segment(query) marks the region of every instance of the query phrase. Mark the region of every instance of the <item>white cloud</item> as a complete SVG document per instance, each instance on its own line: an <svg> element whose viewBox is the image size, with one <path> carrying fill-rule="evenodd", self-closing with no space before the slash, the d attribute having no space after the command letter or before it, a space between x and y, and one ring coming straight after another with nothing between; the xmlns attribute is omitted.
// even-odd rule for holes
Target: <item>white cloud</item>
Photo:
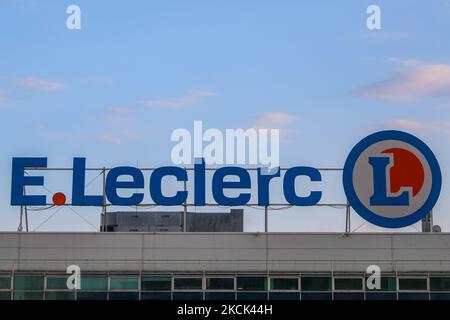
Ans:
<svg viewBox="0 0 450 320"><path fill-rule="evenodd" d="M63 90L66 86L62 83L58 82L54 82L34 77L25 77L17 80L17 83L22 86L31 88L40 91L54 91Z"/></svg>
<svg viewBox="0 0 450 320"><path fill-rule="evenodd" d="M367 97L392 101L410 101L422 98L433 97L444 95L450 95L450 64L431 64L425 65L421 64L407 72L402 73L388 79L360 88L355 92L359 95Z"/></svg>
<svg viewBox="0 0 450 320"><path fill-rule="evenodd" d="M198 90L194 89L188 91L185 95L179 98L164 99L158 100L145 100L140 102L141 105L148 108L157 108L178 109L188 107L201 102L210 97L213 97L217 95L215 92L204 90Z"/></svg>

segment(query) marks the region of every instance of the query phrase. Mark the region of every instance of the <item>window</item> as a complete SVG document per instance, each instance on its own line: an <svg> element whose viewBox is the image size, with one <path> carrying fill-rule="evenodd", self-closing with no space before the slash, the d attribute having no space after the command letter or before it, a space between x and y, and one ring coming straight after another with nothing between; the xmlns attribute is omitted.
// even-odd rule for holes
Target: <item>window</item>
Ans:
<svg viewBox="0 0 450 320"><path fill-rule="evenodd" d="M205 295L205 299L208 300L235 300L235 293L233 292L206 292Z"/></svg>
<svg viewBox="0 0 450 320"><path fill-rule="evenodd" d="M301 280L301 290L304 291L331 291L331 277L320 276L316 277L308 276L306 277L302 277Z"/></svg>
<svg viewBox="0 0 450 320"><path fill-rule="evenodd" d="M44 286L44 277L41 275L15 275L14 280L14 289L17 290L43 290Z"/></svg>
<svg viewBox="0 0 450 320"><path fill-rule="evenodd" d="M171 300L171 293L169 292L163 292L159 291L161 292L141 292L141 300Z"/></svg>
<svg viewBox="0 0 450 320"><path fill-rule="evenodd" d="M0 300L11 300L11 291L0 291Z"/></svg>
<svg viewBox="0 0 450 320"><path fill-rule="evenodd" d="M430 290L433 291L450 291L450 277L430 277Z"/></svg>
<svg viewBox="0 0 450 320"><path fill-rule="evenodd" d="M399 290L404 291L426 291L427 289L427 278L399 278Z"/></svg>
<svg viewBox="0 0 450 320"><path fill-rule="evenodd" d="M266 293L256 292L238 292L237 295L237 300L267 300L267 295Z"/></svg>
<svg viewBox="0 0 450 320"><path fill-rule="evenodd" d="M291 290L298 290L298 278L271 278L270 281L270 290L276 291Z"/></svg>
<svg viewBox="0 0 450 320"><path fill-rule="evenodd" d="M364 293L362 292L336 292L338 293L334 293L334 300L364 300Z"/></svg>
<svg viewBox="0 0 450 320"><path fill-rule="evenodd" d="M0 290L10 290L11 288L11 277L9 276L0 276Z"/></svg>
<svg viewBox="0 0 450 320"><path fill-rule="evenodd" d="M144 291L170 291L171 289L171 276L142 276L141 281L141 290Z"/></svg>
<svg viewBox="0 0 450 320"><path fill-rule="evenodd" d="M79 290L86 291L107 291L108 289L108 277L106 276L82 276L81 279L81 289Z"/></svg>
<svg viewBox="0 0 450 320"><path fill-rule="evenodd" d="M430 299L433 300L450 300L450 293L431 293L430 295Z"/></svg>
<svg viewBox="0 0 450 320"><path fill-rule="evenodd" d="M267 282L265 277L247 276L243 276L245 277L237 277L237 287L238 291L263 291L267 290Z"/></svg>
<svg viewBox="0 0 450 320"><path fill-rule="evenodd" d="M415 293L409 292L398 293L398 299L401 300L429 300L429 295L428 293L424 293L416 292Z"/></svg>
<svg viewBox="0 0 450 320"><path fill-rule="evenodd" d="M297 292L298 293L288 292L270 292L269 295L269 300L299 300L300 296L301 295Z"/></svg>
<svg viewBox="0 0 450 320"><path fill-rule="evenodd" d="M396 291L396 277L381 277L380 280L380 289L371 289L367 288L367 278L366 281L366 290L370 292L375 291Z"/></svg>
<svg viewBox="0 0 450 320"><path fill-rule="evenodd" d="M107 292L78 292L77 295L77 300L107 300L108 295Z"/></svg>
<svg viewBox="0 0 450 320"><path fill-rule="evenodd" d="M67 290L67 276L48 276L47 279L47 287L46 285L47 290Z"/></svg>
<svg viewBox="0 0 450 320"><path fill-rule="evenodd" d="M302 291L301 296L301 300L332 300L332 294L330 293L323 293L313 292L303 293Z"/></svg>
<svg viewBox="0 0 450 320"><path fill-rule="evenodd" d="M139 300L139 293L137 292L127 291L123 292L119 292L115 291L117 292L110 292L109 297L110 300Z"/></svg>
<svg viewBox="0 0 450 320"><path fill-rule="evenodd" d="M202 290L202 278L174 278L174 289L177 290Z"/></svg>
<svg viewBox="0 0 450 320"><path fill-rule="evenodd" d="M43 291L15 291L14 294L14 300L43 300Z"/></svg>
<svg viewBox="0 0 450 320"><path fill-rule="evenodd" d="M207 278L206 281L206 288L209 290L234 290L234 278Z"/></svg>
<svg viewBox="0 0 450 320"><path fill-rule="evenodd" d="M110 289L113 290L137 290L138 288L138 280L137 276L133 276L135 277L111 277L110 280Z"/></svg>
<svg viewBox="0 0 450 320"><path fill-rule="evenodd" d="M335 278L334 281L334 289L337 291L359 291L363 289L363 283L362 278Z"/></svg>
<svg viewBox="0 0 450 320"><path fill-rule="evenodd" d="M174 292L173 295L173 299L176 300L203 300L203 293L201 292Z"/></svg>
<svg viewBox="0 0 450 320"><path fill-rule="evenodd" d="M74 300L75 298L75 293L72 291L49 291L45 293L45 300Z"/></svg>
<svg viewBox="0 0 450 320"><path fill-rule="evenodd" d="M366 292L366 300L397 300L397 296L396 293L392 292L379 292L373 291L375 292Z"/></svg>

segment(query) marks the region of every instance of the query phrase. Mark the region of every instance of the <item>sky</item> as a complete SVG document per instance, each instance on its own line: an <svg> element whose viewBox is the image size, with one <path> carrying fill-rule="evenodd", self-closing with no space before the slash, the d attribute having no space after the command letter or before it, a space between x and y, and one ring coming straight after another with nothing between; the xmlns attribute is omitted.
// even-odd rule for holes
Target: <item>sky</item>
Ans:
<svg viewBox="0 0 450 320"><path fill-rule="evenodd" d="M171 132L178 128L192 129L194 120L202 120L205 127L218 129L264 127L281 129L280 161L282 166L342 167L351 148L364 137L378 130L395 129L411 132L428 144L440 162L443 179L441 196L434 210L434 223L450 232L450 203L448 182L450 177L450 0L418 1L217 1L100 1L0 0L0 185L0 230L15 231L19 222L19 208L10 206L11 164L13 156L44 156L49 158L49 167L71 167L73 157L87 157L87 166L96 167L127 165L154 167L170 164ZM270 216L270 231L344 231L345 210L327 208L295 208L273 211ZM98 228L100 208L76 208L29 211L30 231L92 231ZM340 173L326 173L320 187L324 190L323 202L345 202ZM262 231L264 219L261 210L246 208L245 231ZM67 7L76 3L81 9L81 30L70 30L66 27ZM366 27L367 7L376 3L381 9L381 30L370 30ZM387 231L370 224L352 212L352 231ZM48 183L49 194L67 186L69 177L55 174ZM97 192L99 180L92 176L91 192ZM417 224L397 231L417 231L421 226Z"/></svg>

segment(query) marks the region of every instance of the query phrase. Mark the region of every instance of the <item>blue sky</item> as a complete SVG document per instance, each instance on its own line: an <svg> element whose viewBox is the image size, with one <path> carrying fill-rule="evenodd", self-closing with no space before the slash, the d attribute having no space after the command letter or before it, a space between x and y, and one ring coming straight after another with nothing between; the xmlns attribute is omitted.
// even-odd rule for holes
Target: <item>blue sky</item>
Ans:
<svg viewBox="0 0 450 320"><path fill-rule="evenodd" d="M280 161L283 166L300 165L341 167L352 146L366 135L381 129L401 129L417 135L431 147L440 162L443 175L443 190L434 214L435 223L450 231L450 204L448 182L450 175L450 40L450 1L427 1L224 1L37 1L1 0L0 5L0 134L0 222L0 231L17 229L19 209L9 205L12 156L49 156L49 166L70 166L74 156L86 156L89 166L110 166L123 165L158 166L170 163L170 133L177 128L192 128L194 120L203 120L205 127L225 129L263 125L281 128L282 134ZM344 228L343 211L329 208L289 209L271 216L272 231L338 231ZM96 226L99 220L97 209L75 209L77 214L65 208L37 230L93 230L78 214ZM325 198L342 202L344 198L339 176L324 178ZM67 30L66 25L66 7L75 3L81 7L82 30ZM366 9L372 3L381 7L382 29L370 31L366 27ZM261 212L249 210L246 219L246 230L262 230ZM55 211L30 213L31 226L36 228ZM67 184L65 178L54 177L54 188ZM366 223L358 231L381 230ZM353 228L364 222L353 213Z"/></svg>

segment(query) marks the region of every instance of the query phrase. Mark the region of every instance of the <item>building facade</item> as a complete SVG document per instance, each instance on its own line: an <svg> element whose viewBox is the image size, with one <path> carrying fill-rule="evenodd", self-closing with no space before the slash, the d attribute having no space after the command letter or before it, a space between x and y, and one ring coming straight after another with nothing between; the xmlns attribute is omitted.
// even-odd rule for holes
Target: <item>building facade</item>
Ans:
<svg viewBox="0 0 450 320"><path fill-rule="evenodd" d="M35 300L72 299L86 300L101 299L119 300L130 299L188 299L192 300L233 299L243 300L290 299L296 300L327 299L450 299L450 233L353 233L349 234L331 233L155 233L26 233L6 232L0 234L0 299L31 299ZM78 265L81 270L81 290L69 290L66 285L67 275L66 270L69 265ZM372 290L367 287L367 267L377 265L381 272L381 288Z"/></svg>
<svg viewBox="0 0 450 320"><path fill-rule="evenodd" d="M108 232L180 232L184 231L183 223L184 223L184 211L117 211L107 213L105 222L101 221L101 230ZM186 232L243 232L243 209L230 209L230 212L186 212Z"/></svg>

